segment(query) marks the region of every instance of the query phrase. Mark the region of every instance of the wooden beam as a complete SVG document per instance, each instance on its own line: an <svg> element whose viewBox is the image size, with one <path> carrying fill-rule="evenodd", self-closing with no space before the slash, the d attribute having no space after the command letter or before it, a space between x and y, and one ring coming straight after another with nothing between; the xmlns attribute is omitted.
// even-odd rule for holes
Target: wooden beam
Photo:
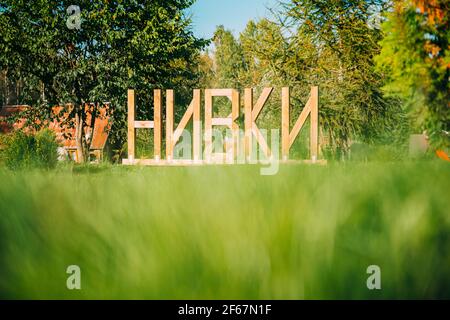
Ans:
<svg viewBox="0 0 450 320"><path fill-rule="evenodd" d="M131 163L128 159L123 159L123 165L140 165L145 166L168 167L183 167L209 165L217 165L217 162L212 161L212 162L199 161L187 160L176 160L170 161L164 160L158 161L151 159L137 159ZM293 165L291 166L308 164L323 165L327 165L327 160L319 160L314 162L310 160L290 160L280 162L285 165ZM217 153L217 158L221 158L220 165L224 164L222 160L226 158L226 153Z"/></svg>
<svg viewBox="0 0 450 320"><path fill-rule="evenodd" d="M161 159L161 148L162 124L161 113L162 105L162 97L161 90L157 89L155 90L154 91L154 157L157 162Z"/></svg>
<svg viewBox="0 0 450 320"><path fill-rule="evenodd" d="M154 121L135 121L134 124L135 129L153 129L154 127Z"/></svg>
<svg viewBox="0 0 450 320"><path fill-rule="evenodd" d="M211 89L206 89L205 92L205 157L207 162L211 161L212 155L212 119L213 111L212 106L213 100L212 102L213 97Z"/></svg>
<svg viewBox="0 0 450 320"><path fill-rule="evenodd" d="M193 147L193 151L194 161L200 161L202 157L201 156L201 149L202 151L201 143L202 139L201 138L201 122L200 118L201 98L201 90L195 88L193 95Z"/></svg>
<svg viewBox="0 0 450 320"><path fill-rule="evenodd" d="M315 85L311 90L310 106L311 108L311 115L310 138L310 146L311 158L314 163L318 158L318 141L319 121L318 117L319 99L319 88Z"/></svg>
<svg viewBox="0 0 450 320"><path fill-rule="evenodd" d="M252 113L252 118L254 122L257 120L260 114L262 109L266 103L271 94L273 90L273 88L269 87L268 88L264 88L262 93L257 102L253 108Z"/></svg>
<svg viewBox="0 0 450 320"><path fill-rule="evenodd" d="M232 154L233 160L239 153L240 143L239 126L237 122L235 122L239 119L240 109L240 95L238 90L233 89L232 92L231 98L232 106L232 113L231 117L232 121L231 127L232 131L232 143L233 145L231 147L233 151L233 156Z"/></svg>
<svg viewBox="0 0 450 320"><path fill-rule="evenodd" d="M212 125L215 126L226 126L232 129L232 123L233 121L231 117L226 117L228 118L213 118L212 121Z"/></svg>
<svg viewBox="0 0 450 320"><path fill-rule="evenodd" d="M192 101L182 118L179 124L173 134L172 139L171 141L166 141L166 143L171 143L172 145L172 151L178 142L184 131L188 123L192 117L193 116L194 108L193 101Z"/></svg>
<svg viewBox="0 0 450 320"><path fill-rule="evenodd" d="M253 103L253 88L246 88L244 91L244 110L245 116L244 120L245 124L245 156L247 161L251 161L251 156L253 151L252 140L253 132L252 134L253 123L252 119L253 119L252 113Z"/></svg>
<svg viewBox="0 0 450 320"><path fill-rule="evenodd" d="M285 161L289 159L290 139L289 135L290 121L290 94L289 87L283 87L282 90L282 146L282 159Z"/></svg>
<svg viewBox="0 0 450 320"><path fill-rule="evenodd" d="M226 97L231 98L233 93L234 89L209 89L211 92L211 96L216 97Z"/></svg>
<svg viewBox="0 0 450 320"><path fill-rule="evenodd" d="M136 108L135 103L135 91L133 90L128 90L128 157L129 161L133 162L135 158L135 133L136 133L134 124L135 122L135 112Z"/></svg>
<svg viewBox="0 0 450 320"><path fill-rule="evenodd" d="M293 128L289 135L289 148L291 148L294 142L305 122L307 118L311 112L311 99L310 97L306 105L303 109Z"/></svg>
<svg viewBox="0 0 450 320"><path fill-rule="evenodd" d="M166 90L166 159L170 161L171 160L173 159L173 144L171 143L173 134L174 126L174 115L173 111L174 105L174 91L172 90Z"/></svg>

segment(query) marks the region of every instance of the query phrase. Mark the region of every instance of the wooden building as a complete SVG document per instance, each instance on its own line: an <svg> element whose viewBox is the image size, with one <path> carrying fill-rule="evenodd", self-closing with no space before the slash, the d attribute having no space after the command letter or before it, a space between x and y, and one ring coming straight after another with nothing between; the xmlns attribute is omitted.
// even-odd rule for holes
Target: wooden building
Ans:
<svg viewBox="0 0 450 320"><path fill-rule="evenodd" d="M104 151L108 140L110 125L110 119L106 112L106 107L104 107L99 109L98 115L95 120L93 128L87 127L85 129L85 135L91 137L90 158L91 161L101 161L104 156ZM79 162L80 156L78 153L75 138L76 134L76 130L74 126L64 126L56 120L48 124L48 128L54 131L61 147L60 152L61 157L70 159L76 162ZM7 119L16 116L27 109L29 107L21 105L22 106L3 106L0 110L0 134L7 134L19 129L23 129L25 125L25 119L19 119L12 123ZM87 123L91 123L91 113L87 112ZM61 112L62 108L60 107L54 107L55 113Z"/></svg>

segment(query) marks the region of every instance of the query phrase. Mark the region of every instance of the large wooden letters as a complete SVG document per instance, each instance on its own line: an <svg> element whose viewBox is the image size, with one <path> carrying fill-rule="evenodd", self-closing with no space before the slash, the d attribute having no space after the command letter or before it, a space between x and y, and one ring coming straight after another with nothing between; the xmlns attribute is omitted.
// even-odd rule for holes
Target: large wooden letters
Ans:
<svg viewBox="0 0 450 320"><path fill-rule="evenodd" d="M232 133L231 141L227 140L225 146L228 162L236 158L242 145L247 162L253 161L254 147L253 138L265 156L270 159L274 156L263 134L256 123L264 106L273 92L273 88L264 88L255 103L253 95L253 89L247 88L244 92L244 131L243 142L239 131L240 99L239 91L235 89L205 89L204 102L204 150L201 141L201 90L197 89L193 91L193 98L184 115L174 131L174 113L175 98L173 90L167 90L165 107L166 120L165 131L165 159L162 159L162 90L154 90L154 121L136 121L136 107L134 90L128 90L128 159L123 160L123 164L172 165L184 165L209 163L214 162L213 143L213 126L224 126L230 129ZM319 132L318 121L319 94L318 87L312 87L309 98L299 117L291 130L290 125L290 89L286 87L281 89L281 149L282 160L288 161L290 150L306 121L310 116L310 152L312 162L316 162L318 158L318 136ZM154 160L149 160L136 159L136 129L154 129ZM188 124L191 119L193 120L192 133L192 144L193 160L174 160L174 150ZM231 114L224 118L217 118L213 116L213 97L227 97L231 102Z"/></svg>

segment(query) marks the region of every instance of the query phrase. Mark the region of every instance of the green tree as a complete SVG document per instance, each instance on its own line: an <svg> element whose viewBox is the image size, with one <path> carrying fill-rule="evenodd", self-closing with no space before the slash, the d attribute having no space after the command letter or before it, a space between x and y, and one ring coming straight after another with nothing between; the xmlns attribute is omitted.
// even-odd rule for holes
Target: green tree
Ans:
<svg viewBox="0 0 450 320"><path fill-rule="evenodd" d="M381 51L378 43L382 38L382 32L378 29L377 19L387 7L386 0L353 0L349 1L333 0L291 0L283 2L280 20L289 38L289 54L292 62L290 68L284 68L288 74L291 82L302 84L318 84L321 88L321 107L320 114L323 128L327 131L336 150L345 153L349 150L349 143L355 139L370 142L386 139L401 122L402 116L398 101L384 98L381 89L384 83L382 75L376 72L373 58Z"/></svg>
<svg viewBox="0 0 450 320"><path fill-rule="evenodd" d="M215 67L216 85L222 87L239 88L241 85L239 77L245 67L243 53L240 44L229 30L225 30L224 26L218 26L213 38L215 46L214 58L216 66Z"/></svg>
<svg viewBox="0 0 450 320"><path fill-rule="evenodd" d="M329 151L338 157L346 155L352 142L358 140L369 143L384 143L403 142L408 128L405 112L401 108L401 99L384 96L382 88L385 83L384 74L377 72L373 58L380 53L379 41L384 37L379 27L380 14L389 8L387 1L370 1L362 0L340 1L284 0L280 11L276 12L277 22L264 19L249 22L237 40L229 31L220 26L216 32L215 43L216 50L213 58L216 83L223 86L250 87L260 89L265 86L289 86L293 88L293 112L300 112L309 93L310 86L319 85L321 103L320 114L322 135L329 137ZM279 121L280 111L278 92L274 91L274 97L268 103L269 114L263 114L260 121L272 126Z"/></svg>
<svg viewBox="0 0 450 320"><path fill-rule="evenodd" d="M386 37L381 41L382 48L381 53L377 58L378 68L387 76L387 83L385 89L388 95L402 98L407 109L413 117L415 130L426 131L432 144L436 147L449 147L448 131L450 131L450 69L449 42L450 38L449 23L450 1L446 0L417 1L405 0L395 0L393 10L387 14L387 18L382 27Z"/></svg>
<svg viewBox="0 0 450 320"><path fill-rule="evenodd" d="M71 104L70 114L77 120L77 145L86 160L90 142L88 137L83 134L86 123L85 103L93 103L97 106L110 101L110 111L114 121L111 137L118 142L122 142L126 132L126 89L135 88L142 100L149 104L153 88L170 87L182 88L186 93L186 88L197 80L192 63L198 60L199 51L207 42L195 38L190 30L190 19L185 16L184 11L194 0L158 0L146 1L124 0L113 1L105 0L94 1L86 0L73 1L39 0L35 1L5 0L0 3L0 70L8 70L10 77L24 79L24 102L31 105L29 119L34 124L36 119L43 120L52 118L51 106ZM80 7L79 17L77 11L73 4Z"/></svg>

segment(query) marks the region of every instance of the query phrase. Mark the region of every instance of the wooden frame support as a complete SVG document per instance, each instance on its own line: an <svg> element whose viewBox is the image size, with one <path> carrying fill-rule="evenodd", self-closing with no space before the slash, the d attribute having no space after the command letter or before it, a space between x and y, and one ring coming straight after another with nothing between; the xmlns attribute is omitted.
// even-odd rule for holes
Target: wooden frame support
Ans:
<svg viewBox="0 0 450 320"><path fill-rule="evenodd" d="M174 106L174 91L172 90L166 90L166 159L170 161L173 160L173 153L174 145L173 140L174 114L173 110Z"/></svg>
<svg viewBox="0 0 450 320"><path fill-rule="evenodd" d="M319 106L319 88L315 85L311 90L311 99L310 103L311 109L311 115L310 138L310 146L311 160L314 162L318 160L318 156L319 148L318 144L319 138L319 116L318 112Z"/></svg>
<svg viewBox="0 0 450 320"><path fill-rule="evenodd" d="M317 160L318 152L318 110L319 96L318 87L312 87L311 90L310 96L306 105L302 111L293 128L290 132L290 90L287 86L282 89L282 157L285 162L289 159L289 152L309 115L311 115L310 136L310 154L313 162Z"/></svg>
<svg viewBox="0 0 450 320"><path fill-rule="evenodd" d="M155 90L154 91L154 158L157 162L161 160L162 130L162 94L161 90L157 89Z"/></svg>
<svg viewBox="0 0 450 320"><path fill-rule="evenodd" d="M135 138L136 134L135 125L135 113L136 109L135 102L135 91L133 90L128 90L128 145L128 160L132 162L134 161L135 157Z"/></svg>

